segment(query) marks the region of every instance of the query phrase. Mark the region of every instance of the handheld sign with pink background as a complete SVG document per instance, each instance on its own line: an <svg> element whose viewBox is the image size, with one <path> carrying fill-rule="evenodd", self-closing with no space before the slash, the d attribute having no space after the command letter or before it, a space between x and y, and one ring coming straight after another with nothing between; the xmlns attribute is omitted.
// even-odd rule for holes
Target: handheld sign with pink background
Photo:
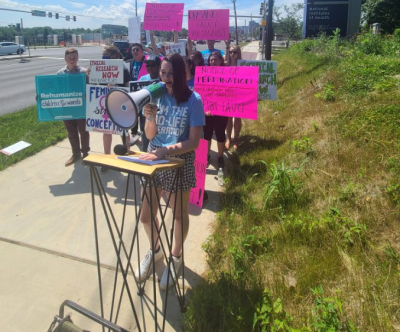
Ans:
<svg viewBox="0 0 400 332"><path fill-rule="evenodd" d="M220 9L216 10L188 10L188 25L189 37L193 40L225 40L229 39L229 9Z"/></svg>
<svg viewBox="0 0 400 332"><path fill-rule="evenodd" d="M199 93L202 99L205 112L209 112L213 115L218 115L222 116L244 118L257 120L257 115L258 77L259 67L244 67L207 66L203 67L196 67L194 90Z"/></svg>
<svg viewBox="0 0 400 332"><path fill-rule="evenodd" d="M146 3L145 10L143 26L143 30L173 31L171 30L182 31L182 21L183 17L184 3Z"/></svg>
<svg viewBox="0 0 400 332"><path fill-rule="evenodd" d="M195 159L194 163L195 167L196 187L191 189L189 200L189 203L202 208L205 184L207 165L208 145L208 140L200 139L199 145L195 152Z"/></svg>

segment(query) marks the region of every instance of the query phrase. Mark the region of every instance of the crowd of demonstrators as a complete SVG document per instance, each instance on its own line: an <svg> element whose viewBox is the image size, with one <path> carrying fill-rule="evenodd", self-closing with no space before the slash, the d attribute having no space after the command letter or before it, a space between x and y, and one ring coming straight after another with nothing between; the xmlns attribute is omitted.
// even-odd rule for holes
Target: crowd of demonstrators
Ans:
<svg viewBox="0 0 400 332"><path fill-rule="evenodd" d="M158 56L152 55L148 55L150 56L147 56L145 60L144 60L148 74L140 77L139 81L159 81L160 79L160 72L161 58ZM146 136L144 131L145 125L145 116L144 118L142 111L139 116L140 128L142 132L141 136L142 138L142 145L141 150L145 152L147 151L147 146L148 148L149 141Z"/></svg>
<svg viewBox="0 0 400 332"><path fill-rule="evenodd" d="M223 155L225 142L225 131L228 119L227 117L215 115L212 115L209 110L205 109L206 120L206 124L204 127L204 139L209 140L208 149L209 150L208 157L208 165L210 162L210 156L211 140L214 132L216 137L217 143L217 156L218 168L224 168L224 159ZM209 62L210 66L224 66L224 59L220 52L217 51L212 53L209 57Z"/></svg>
<svg viewBox="0 0 400 332"><path fill-rule="evenodd" d="M229 117L226 128L226 137L227 135L225 146L226 149L230 149L232 142L235 152L238 148L238 141L240 133L242 126L242 122L241 118L233 117ZM230 45L230 40L225 41L227 48L227 52L225 58L227 66L238 66L238 60L242 59L240 46L234 45ZM232 141L232 139L232 129L234 133Z"/></svg>
<svg viewBox="0 0 400 332"><path fill-rule="evenodd" d="M158 105L151 104L145 105L145 115L146 119L145 132L150 141L148 148L148 153L138 157L147 160L157 160L168 156L172 156L183 159L185 163L183 167L183 178L176 189L173 182L175 170L162 171L155 174L155 180L157 187L158 197L161 197L161 189L171 193L170 205L171 209L182 199L182 209L178 209L175 213L174 241L171 252L172 256L171 265L168 264L161 278L160 288L164 290L177 281L177 273L179 273L182 261L182 248L188 232L189 224L188 204L191 188L196 186L195 170L194 166L195 150L198 146L201 135L202 128L205 123L203 105L200 96L188 88L186 80L186 72L183 58L178 53L164 58L161 64L160 76L162 81L166 84L167 94L159 99ZM154 257L154 262L161 260L163 256L158 237L158 218L153 224L150 219L150 208L155 216L159 210L159 203L154 192L151 201L155 203L150 207L147 200L142 203L142 213L140 219L143 224L149 240L152 245L144 258L135 272L136 279L141 281L147 278L151 271ZM167 277L170 272L169 282L167 285ZM148 191L146 195L150 196L149 190Z"/></svg>
<svg viewBox="0 0 400 332"><path fill-rule="evenodd" d="M72 156L65 163L65 167L70 166L83 157L85 158L90 150L90 136L88 131L86 131L86 119L76 119L74 120L65 120L63 121L68 133L68 137L72 150ZM84 73L86 72L86 69L78 65L79 56L77 50L73 48L70 48L65 51L65 59L66 65L61 69L57 73L57 75L64 75Z"/></svg>
<svg viewBox="0 0 400 332"><path fill-rule="evenodd" d="M209 58L213 53L218 52L223 56L226 54L222 51L214 48L216 41L214 40L207 40L207 50L200 51L204 60L205 66L210 65L209 62Z"/></svg>
<svg viewBox="0 0 400 332"><path fill-rule="evenodd" d="M107 46L103 49L102 58L103 59L123 59L123 57L117 47L113 46ZM111 154L112 134L109 134L103 133L103 141L104 153L107 154ZM117 86L129 87L129 82L131 79L130 74L128 69L124 66L123 79L123 83L121 84L117 84ZM123 137L123 144L127 144L129 141L129 137L126 137L125 142ZM106 172L107 168L103 166L102 168L101 166L101 172Z"/></svg>

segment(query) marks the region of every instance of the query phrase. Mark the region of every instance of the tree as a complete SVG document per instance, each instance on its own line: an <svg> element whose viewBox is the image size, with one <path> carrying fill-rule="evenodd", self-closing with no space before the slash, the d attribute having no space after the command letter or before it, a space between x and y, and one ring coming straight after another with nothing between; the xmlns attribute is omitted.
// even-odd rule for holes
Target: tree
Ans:
<svg viewBox="0 0 400 332"><path fill-rule="evenodd" d="M396 28L400 28L400 0L366 0L362 7L362 19L368 29L372 23L381 23L381 28L383 33L393 33Z"/></svg>
<svg viewBox="0 0 400 332"><path fill-rule="evenodd" d="M304 6L301 2L297 4L293 4L289 6L285 5L283 7L285 13L285 17L283 17L281 12L282 6L274 7L273 16L274 14L274 21L273 26L276 33L281 33L288 34L288 39L290 40L296 38L300 38L302 35L302 31L303 19L302 10Z"/></svg>

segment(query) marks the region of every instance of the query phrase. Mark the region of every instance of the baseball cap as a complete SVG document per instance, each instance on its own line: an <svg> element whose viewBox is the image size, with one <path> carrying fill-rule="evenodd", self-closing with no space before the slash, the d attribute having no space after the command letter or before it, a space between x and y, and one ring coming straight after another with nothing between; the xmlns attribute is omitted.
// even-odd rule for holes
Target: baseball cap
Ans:
<svg viewBox="0 0 400 332"><path fill-rule="evenodd" d="M153 55L150 55L146 56L146 57L144 61L146 63L153 62L157 65L160 65L161 64L161 60L160 57Z"/></svg>

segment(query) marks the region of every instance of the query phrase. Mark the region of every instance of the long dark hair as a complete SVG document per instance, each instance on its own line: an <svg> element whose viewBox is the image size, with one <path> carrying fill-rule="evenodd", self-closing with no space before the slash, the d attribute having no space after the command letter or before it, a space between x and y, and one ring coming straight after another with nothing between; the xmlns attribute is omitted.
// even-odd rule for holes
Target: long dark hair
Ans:
<svg viewBox="0 0 400 332"><path fill-rule="evenodd" d="M173 72L173 84L172 89L173 93L178 105L183 102L188 101L192 93L192 92L187 85L185 65L182 56L177 53L173 53L171 56L163 58L163 62L166 61L171 63Z"/></svg>
<svg viewBox="0 0 400 332"><path fill-rule="evenodd" d="M188 57L183 57L184 61L188 64L190 70L190 74L193 76L195 75L195 71L196 65L192 59Z"/></svg>
<svg viewBox="0 0 400 332"><path fill-rule="evenodd" d="M193 52L191 56L192 60L196 63L197 60L199 62L195 65L202 66L206 65L205 64L204 59L200 51L197 51Z"/></svg>
<svg viewBox="0 0 400 332"><path fill-rule="evenodd" d="M216 52L212 52L211 55L210 54L208 61L210 66L211 61L210 63L211 57L215 57L220 60L220 65L218 66L224 66L225 64L224 59L222 55L219 51L214 51Z"/></svg>

